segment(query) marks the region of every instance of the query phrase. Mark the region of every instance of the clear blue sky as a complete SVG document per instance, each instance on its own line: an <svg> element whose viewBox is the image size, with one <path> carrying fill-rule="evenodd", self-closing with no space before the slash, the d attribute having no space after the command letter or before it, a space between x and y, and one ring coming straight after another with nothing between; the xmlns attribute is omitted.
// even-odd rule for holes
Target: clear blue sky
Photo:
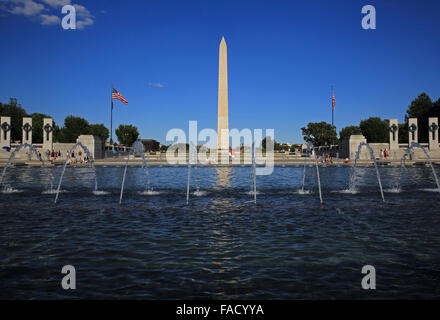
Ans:
<svg viewBox="0 0 440 320"><path fill-rule="evenodd" d="M217 128L217 104L218 46L223 35L226 39L228 50L229 96L229 128L274 128L277 142L302 142L301 128L309 122L331 121L330 86L334 84L336 100L335 124L339 130L370 116L402 119L411 100L424 90L436 101L440 95L440 1L369 0L275 1L157 1L123 0L93 1L78 0L72 3L81 5L78 20L84 22L80 30L63 30L55 15L62 18L61 8L56 5L70 0L0 0L0 101L5 102L15 96L29 113L40 112L52 115L61 126L66 116L72 114L109 127L111 83L125 96L130 104L115 103L114 127L120 124L132 124L138 127L142 138L153 138L165 143L166 131L175 127L187 130L189 120L198 120L200 128ZM377 30L361 29L361 7L367 4L375 5L377 12Z"/></svg>

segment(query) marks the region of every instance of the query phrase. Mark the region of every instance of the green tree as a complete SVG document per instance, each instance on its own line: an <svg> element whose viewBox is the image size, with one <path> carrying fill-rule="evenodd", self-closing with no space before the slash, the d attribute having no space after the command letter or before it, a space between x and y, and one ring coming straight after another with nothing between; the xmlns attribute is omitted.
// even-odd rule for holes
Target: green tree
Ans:
<svg viewBox="0 0 440 320"><path fill-rule="evenodd" d="M280 151L284 151L286 152L290 151L290 149L289 145L288 145L285 143L281 144L279 144L279 149Z"/></svg>
<svg viewBox="0 0 440 320"><path fill-rule="evenodd" d="M103 143L108 139L109 135L109 130L103 125L105 124L93 124L89 126L90 131L90 135L91 134L95 136L99 136L101 140Z"/></svg>
<svg viewBox="0 0 440 320"><path fill-rule="evenodd" d="M361 135L362 133L361 128L358 126L347 126L340 130L339 135L339 139L341 143L343 139L352 135Z"/></svg>
<svg viewBox="0 0 440 320"><path fill-rule="evenodd" d="M119 125L115 132L119 142L125 145L126 146L130 146L138 139L139 135L138 128L132 125Z"/></svg>
<svg viewBox="0 0 440 320"><path fill-rule="evenodd" d="M425 93L421 93L417 98L413 100L407 110L405 119L407 123L408 118L418 118L418 136L419 142L427 142L429 136L428 122L428 118L434 114L434 106L429 96Z"/></svg>
<svg viewBox="0 0 440 320"><path fill-rule="evenodd" d="M409 141L409 135L408 122L401 124L398 125L399 129L398 134L399 143L408 143Z"/></svg>
<svg viewBox="0 0 440 320"><path fill-rule="evenodd" d="M32 118L32 129L33 127L32 134L32 139L33 143L43 143L43 136L44 138L43 131L43 119L46 118L51 118L48 115L40 113L33 113L30 115Z"/></svg>
<svg viewBox="0 0 440 320"><path fill-rule="evenodd" d="M90 134L90 126L87 120L80 117L76 117L71 115L65 118L64 123L64 127L60 130L58 138L59 141L65 143L71 143L76 142L76 139L82 134Z"/></svg>
<svg viewBox="0 0 440 320"><path fill-rule="evenodd" d="M440 118L440 98L435 102L433 104L431 110L429 114L430 117L435 117Z"/></svg>
<svg viewBox="0 0 440 320"><path fill-rule="evenodd" d="M11 139L15 141L21 141L22 137L22 127L23 123L22 117L28 117L27 112L21 106L16 104L16 99L12 98L10 104L2 104L0 108L0 116L6 116L11 117Z"/></svg>
<svg viewBox="0 0 440 320"><path fill-rule="evenodd" d="M290 148L290 152L296 152L296 150L301 149L301 144L295 144Z"/></svg>
<svg viewBox="0 0 440 320"><path fill-rule="evenodd" d="M61 128L59 126L54 123L53 132L53 142L62 142L61 139Z"/></svg>
<svg viewBox="0 0 440 320"><path fill-rule="evenodd" d="M329 124L325 122L321 122L317 123L308 123L307 127L301 128L304 139L307 142L311 142L315 146L319 146L330 145L337 141L336 127Z"/></svg>
<svg viewBox="0 0 440 320"><path fill-rule="evenodd" d="M274 151L282 151L283 149L283 148L282 144L281 144L276 141L274 141Z"/></svg>
<svg viewBox="0 0 440 320"><path fill-rule="evenodd" d="M371 117L367 119L360 122L360 128L362 133L366 138L368 143L384 143L389 141L389 126L387 121L382 120L378 117Z"/></svg>
<svg viewBox="0 0 440 320"><path fill-rule="evenodd" d="M262 141L261 143L261 147L263 151L266 151L267 143L273 143L273 148L276 152L277 151L281 150L281 144L280 144L274 140L272 142L272 138L270 136L266 136Z"/></svg>

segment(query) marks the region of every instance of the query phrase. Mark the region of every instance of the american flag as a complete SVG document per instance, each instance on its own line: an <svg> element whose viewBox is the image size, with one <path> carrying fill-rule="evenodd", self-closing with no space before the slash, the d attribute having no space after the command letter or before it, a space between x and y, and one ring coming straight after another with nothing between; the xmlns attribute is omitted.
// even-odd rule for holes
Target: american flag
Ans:
<svg viewBox="0 0 440 320"><path fill-rule="evenodd" d="M335 98L333 90L332 91L332 109L335 110Z"/></svg>
<svg viewBox="0 0 440 320"><path fill-rule="evenodd" d="M116 99L121 101L125 104L128 104L128 102L116 89L112 88L112 99Z"/></svg>

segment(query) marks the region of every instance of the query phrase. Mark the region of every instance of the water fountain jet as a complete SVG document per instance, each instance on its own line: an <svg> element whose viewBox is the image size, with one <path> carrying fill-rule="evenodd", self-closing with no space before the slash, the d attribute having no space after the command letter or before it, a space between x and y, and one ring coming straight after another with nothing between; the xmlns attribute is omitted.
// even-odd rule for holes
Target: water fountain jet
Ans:
<svg viewBox="0 0 440 320"><path fill-rule="evenodd" d="M438 178L436 173L431 159L429 155L424 147L418 143L414 142L412 142L410 146L406 149L405 154L402 156L401 161L401 171L402 173L402 168L405 168L405 162L407 158L415 148L421 149L424 153L424 154L430 165L435 181L437 186L437 190L440 191L440 186Z"/></svg>
<svg viewBox="0 0 440 320"><path fill-rule="evenodd" d="M186 205L190 204L189 203L190 188L191 172L192 166L194 163L194 172L195 176L196 190L195 195L200 195L199 184L198 186L197 167L197 150L195 146L191 140L189 147L188 167L187 178L187 184L186 201Z"/></svg>
<svg viewBox="0 0 440 320"><path fill-rule="evenodd" d="M56 198L55 196L54 204L56 204L59 196L60 190L60 189L64 175L68 162L73 152L77 147L81 147L85 153L86 153L90 163L91 163L94 175L94 183L95 187L94 190L96 193L97 189L97 180L96 169L94 165L94 161L92 155L86 146L84 146L81 142L77 142L70 150L66 158L66 160L64 164L62 173L61 174L56 193Z"/></svg>
<svg viewBox="0 0 440 320"><path fill-rule="evenodd" d="M312 143L308 142L307 144L306 155L313 151L315 160L315 164L317 176L318 189L319 189L320 204L322 205L323 203L321 188L320 176L319 172L318 161L315 149ZM303 176L301 193L303 194L306 192L304 191L306 172L306 163L307 155L304 160Z"/></svg>
<svg viewBox="0 0 440 320"><path fill-rule="evenodd" d="M36 155L37 159L40 161L43 168L46 168L44 160L37 151L35 147L32 144L24 143L15 148L15 149L11 154L4 168L3 169L2 174L0 178L0 188L3 184L4 176L5 176L7 169L17 153L21 150L25 148L28 148L32 153ZM49 172L49 173L51 188L52 190L53 184L53 176L51 172Z"/></svg>
<svg viewBox="0 0 440 320"><path fill-rule="evenodd" d="M350 178L349 189L351 192L355 192L355 173L358 160L359 160L361 151L363 147L367 148L369 152L371 160L373 160L373 161L375 168L378 182L383 203L384 201L385 203L384 196L380 174L377 165L376 160L373 149L371 147L368 143L362 142L361 142L358 148L358 150L356 154L354 166L353 166Z"/></svg>
<svg viewBox="0 0 440 320"><path fill-rule="evenodd" d="M254 196L254 204L256 204L256 197L257 193L256 186L256 165L255 146L255 142L252 143L251 158L252 163L251 166L251 189L249 193L250 194Z"/></svg>
<svg viewBox="0 0 440 320"><path fill-rule="evenodd" d="M133 144L127 158L122 181L120 194L119 205L121 205L122 201L126 175L129 159L132 154L135 156L137 155L141 155L143 162L143 163L142 167L145 173L147 180L147 187L146 192L147 194L151 193L152 195L152 189L150 189L150 178L148 168L148 164L145 158L145 151L144 146L141 140L136 140Z"/></svg>

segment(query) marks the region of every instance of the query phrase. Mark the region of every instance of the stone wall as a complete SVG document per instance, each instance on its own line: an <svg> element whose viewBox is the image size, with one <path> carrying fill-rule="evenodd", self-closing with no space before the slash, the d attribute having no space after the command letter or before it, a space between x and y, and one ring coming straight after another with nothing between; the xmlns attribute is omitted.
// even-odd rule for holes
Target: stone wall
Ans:
<svg viewBox="0 0 440 320"><path fill-rule="evenodd" d="M76 141L79 142L86 147L92 155L94 159L101 159L103 156L103 145L99 137L90 135L80 135ZM61 151L62 157L64 160L67 152L76 144L74 143L53 143L53 149L56 151ZM74 152L82 151L79 146Z"/></svg>
<svg viewBox="0 0 440 320"><path fill-rule="evenodd" d="M339 152L339 156L340 158L344 158L355 159L356 155L356 153L358 150L359 145L363 142L367 142L364 136L362 135L352 135L352 136L344 138L344 139L341 144L341 148ZM360 159L369 159L369 156L367 152L366 154L366 148L361 151Z"/></svg>
<svg viewBox="0 0 440 320"><path fill-rule="evenodd" d="M410 144L399 144L398 137L398 123L397 119L389 119L389 143L368 143L373 150L376 158L380 158L380 151L386 149L389 151L389 160L400 160L405 153ZM430 131L428 144L422 144L432 159L440 159L439 130L437 118L429 118L429 127ZM363 135L352 135L352 136L345 138L340 145L339 150L339 154L340 158L346 158L355 159L360 142L367 142ZM408 137L410 142L418 143L418 134L417 119L415 118L408 119L409 127ZM412 153L412 158L415 160L424 160L426 156L422 150L418 149L414 149ZM361 152L360 159L363 160L370 159L367 148L363 148Z"/></svg>
<svg viewBox="0 0 440 320"><path fill-rule="evenodd" d="M67 152L76 144L74 143L53 143L52 137L53 125L53 120L50 118L43 118L43 144L33 144L41 153L44 159L47 159L48 149L50 153L52 150L61 152L61 158L66 159ZM10 134L11 118L9 117L1 117L0 122L0 159L8 159L10 154L8 151L1 149L4 147L10 147L12 152L16 146L11 144ZM98 136L88 135L81 135L77 138L77 142L81 142L89 151L94 159L101 159L104 155L104 144ZM32 144L32 118L28 117L23 117L22 136L22 143ZM21 157L21 155L17 155L17 157Z"/></svg>
<svg viewBox="0 0 440 320"><path fill-rule="evenodd" d="M360 142L366 142L366 139L362 136L356 136L358 135L349 137L343 140L339 154L340 154L340 158L348 158L354 161ZM380 150L388 149L389 153L389 157L388 160L400 160L403 156L408 147L408 144L400 144L397 149L390 149L389 143L369 143L369 146L373 149L376 160L380 158ZM440 159L440 150L430 150L428 144L422 144L432 159ZM425 160L425 155L423 151L419 149L414 149L412 153L412 160ZM367 148L363 148L360 155L360 160L370 160L370 155Z"/></svg>
<svg viewBox="0 0 440 320"><path fill-rule="evenodd" d="M77 142L81 142L89 151L92 155L94 159L101 159L103 158L104 150L104 146L101 140L98 136L88 135L80 135L77 140Z"/></svg>
<svg viewBox="0 0 440 320"><path fill-rule="evenodd" d="M56 151L60 151L62 159L66 159L66 153L76 144L74 143L53 143L53 150ZM47 150L42 150L45 152L41 152L45 157Z"/></svg>
<svg viewBox="0 0 440 320"><path fill-rule="evenodd" d="M377 158L381 157L380 156L380 151L382 150L383 152L386 148L389 152L391 158L394 154L393 152L398 152L398 149L395 149L391 150L390 148L390 144L388 143L369 143L370 146L373 150L376 157Z"/></svg>

